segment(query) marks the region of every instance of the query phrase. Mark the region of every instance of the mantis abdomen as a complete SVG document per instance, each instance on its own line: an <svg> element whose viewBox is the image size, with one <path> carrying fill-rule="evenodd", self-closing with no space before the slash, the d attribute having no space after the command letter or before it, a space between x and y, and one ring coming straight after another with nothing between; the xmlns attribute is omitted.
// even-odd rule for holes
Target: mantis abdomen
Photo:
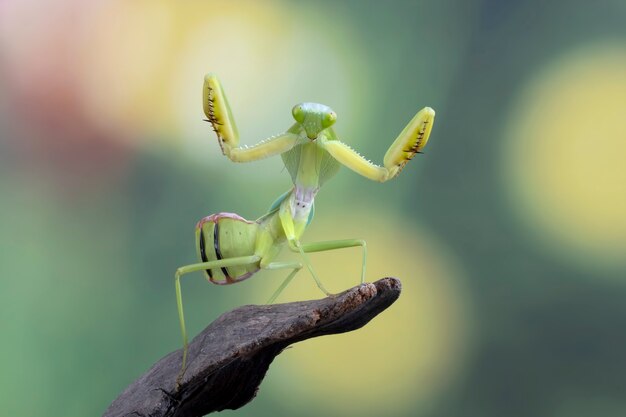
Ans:
<svg viewBox="0 0 626 417"><path fill-rule="evenodd" d="M222 212L205 217L196 225L196 246L199 259L204 262L254 255L256 248L256 240L259 227L257 222L249 221L234 213ZM205 275L210 282L220 285L227 285L242 281L251 276L260 269L258 264L252 264L223 267L204 270Z"/></svg>

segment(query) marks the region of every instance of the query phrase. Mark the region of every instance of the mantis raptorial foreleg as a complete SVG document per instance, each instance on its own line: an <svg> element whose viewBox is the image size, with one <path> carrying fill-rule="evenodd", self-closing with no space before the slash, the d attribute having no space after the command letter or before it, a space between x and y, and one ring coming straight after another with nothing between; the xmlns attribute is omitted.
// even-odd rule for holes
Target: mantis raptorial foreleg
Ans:
<svg viewBox="0 0 626 417"><path fill-rule="evenodd" d="M247 162L261 159L286 152L297 144L299 136L295 134L288 132L267 139L250 147L241 148L239 144L239 134L229 105L220 82L214 74L207 74L204 79L203 96L203 108L208 121L217 135L220 146L224 155L235 162Z"/></svg>
<svg viewBox="0 0 626 417"><path fill-rule="evenodd" d="M180 277L186 274L198 271L217 268L226 267L238 266L257 263L262 257L253 255L240 257L224 259L207 262L192 264L178 268L175 275L176 298L180 324L183 341L183 354L181 371L177 379L177 386L184 373L186 366L186 362L188 351L188 341L184 317L181 287L180 284Z"/></svg>
<svg viewBox="0 0 626 417"><path fill-rule="evenodd" d="M384 182L395 177L413 157L423 149L427 142L433 125L435 113L431 108L427 107L418 112L403 130L389 148L385 155L382 167L367 160L347 145L338 140L324 140L321 145L327 151L339 162L361 175L375 181Z"/></svg>

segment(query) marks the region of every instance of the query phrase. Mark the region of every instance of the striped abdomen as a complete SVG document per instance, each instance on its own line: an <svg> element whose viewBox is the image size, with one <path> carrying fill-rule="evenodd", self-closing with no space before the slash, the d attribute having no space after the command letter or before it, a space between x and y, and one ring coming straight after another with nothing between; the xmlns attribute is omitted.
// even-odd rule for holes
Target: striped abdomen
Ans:
<svg viewBox="0 0 626 417"><path fill-rule="evenodd" d="M206 262L237 257L254 255L257 231L259 226L256 222L252 222L232 213L217 213L204 218L196 225L196 245L199 258L202 262ZM239 282L249 277L259 270L257 263L248 265L213 268L205 271L208 280L216 284L224 285Z"/></svg>

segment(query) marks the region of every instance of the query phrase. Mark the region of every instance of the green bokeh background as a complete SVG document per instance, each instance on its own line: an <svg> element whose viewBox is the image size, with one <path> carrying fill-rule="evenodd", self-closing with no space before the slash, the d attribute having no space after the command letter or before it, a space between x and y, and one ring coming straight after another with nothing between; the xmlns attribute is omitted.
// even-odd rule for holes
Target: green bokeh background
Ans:
<svg viewBox="0 0 626 417"><path fill-rule="evenodd" d="M342 223L360 222L355 227L388 227L397 240L373 242L403 251L406 242L433 241L434 257L418 261L445 263L469 327L459 339L463 358L452 360L448 378L424 398L408 379L381 381L387 386L416 391L414 401L378 398L387 416L626 416L626 261L602 258L604 241L593 242L594 252L542 232L541 222L517 207L542 205L518 190L505 162L509 132L529 84L556 61L583 48L592 54L608 43L619 57L626 56L626 7L622 1L441 1L197 2L41 2L0 2L0 375L0 406L2 416L98 416L125 387L163 355L180 346L172 274L177 267L194 261L193 225L201 216L220 211L235 211L247 218L257 218L290 183L277 158L243 166L221 157L212 132L201 120L200 86L204 72L216 71L223 80L246 145L289 127L291 105L303 100L329 103L338 113L337 131L344 140L378 163L396 134L419 108L429 105L438 115L425 155L415 158L396 180L380 186L344 170L319 193L311 235L321 239ZM228 415L381 415L355 404L342 404L342 392L327 402L314 384L299 387L298 396L284 388L308 383L290 361L277 359L255 402ZM241 304L262 303L279 283L278 278L268 275L231 287L212 287L197 277L183 283L189 328L195 334L214 317ZM625 182L603 204L624 207ZM626 255L626 236L617 235L609 250ZM592 139L624 144L623 128L615 126L615 135ZM606 97L607 107L626 109L624 96ZM461 322L432 317L444 330ZM390 275L394 266L415 259L386 259ZM337 261L358 263L358 253L347 253ZM320 297L313 287L304 288L306 298ZM530 146L520 162L541 151ZM542 126L529 126L528 136L539 132ZM399 276L410 289L412 276ZM346 373L339 362L330 369ZM614 227L623 230L626 215ZM357 395L377 397L366 389ZM409 294L397 303L411 303ZM602 211L590 214L602 220Z"/></svg>

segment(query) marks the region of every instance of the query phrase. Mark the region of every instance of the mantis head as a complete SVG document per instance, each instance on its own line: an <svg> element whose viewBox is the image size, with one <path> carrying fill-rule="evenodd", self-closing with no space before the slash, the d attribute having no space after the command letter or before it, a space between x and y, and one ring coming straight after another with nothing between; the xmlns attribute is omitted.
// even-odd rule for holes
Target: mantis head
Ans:
<svg viewBox="0 0 626 417"><path fill-rule="evenodd" d="M292 114L294 118L304 129L307 135L310 140L315 140L320 132L332 126L335 122L337 117L335 112L329 107L325 105L316 103L300 103L292 108Z"/></svg>

